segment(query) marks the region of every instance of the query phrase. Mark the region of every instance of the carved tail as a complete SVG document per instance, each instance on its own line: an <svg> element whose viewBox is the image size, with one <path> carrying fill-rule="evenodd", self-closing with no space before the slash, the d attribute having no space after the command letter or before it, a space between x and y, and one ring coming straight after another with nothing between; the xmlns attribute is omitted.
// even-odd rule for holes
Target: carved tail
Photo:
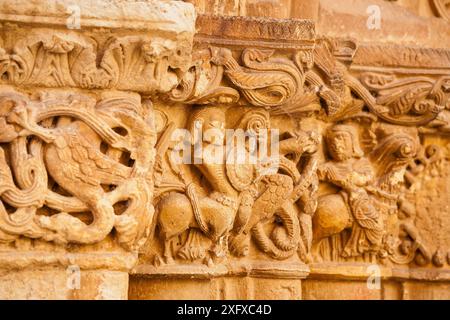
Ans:
<svg viewBox="0 0 450 320"><path fill-rule="evenodd" d="M88 225L77 218L65 213L61 213L49 217L47 216L37 216L36 219L39 225L44 228L55 231L55 233L45 236L50 240L65 242L70 242L84 244L93 244L101 241L110 233L114 226L115 222L115 217L114 210L109 200L103 198L91 206L93 217L93 222Z"/></svg>
<svg viewBox="0 0 450 320"><path fill-rule="evenodd" d="M275 259L282 260L287 258L293 255L299 242L300 234L300 229L299 222L293 207L293 203L289 202L285 202L278 213L278 215L283 221L284 228L278 227L275 228L272 234L273 241L266 235L262 222L257 223L252 229L252 231L255 241L262 251Z"/></svg>

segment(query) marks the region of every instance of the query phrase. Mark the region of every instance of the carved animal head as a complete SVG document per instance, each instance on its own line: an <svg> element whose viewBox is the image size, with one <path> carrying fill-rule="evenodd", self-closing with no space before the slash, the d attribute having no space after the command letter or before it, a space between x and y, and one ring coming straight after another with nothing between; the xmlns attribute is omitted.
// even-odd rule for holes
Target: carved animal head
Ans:
<svg viewBox="0 0 450 320"><path fill-rule="evenodd" d="M225 125L226 121L225 117L225 113L223 109L212 107L202 107L195 110L190 119L189 124L189 128L194 141L192 142L197 144L201 135L204 142L212 143L216 144L220 144L221 140L223 145L223 140L225 136Z"/></svg>
<svg viewBox="0 0 450 320"><path fill-rule="evenodd" d="M16 124L20 126L21 127L25 128L27 127L29 123L29 119L28 110L24 104L20 103L16 103L15 105L10 111L7 116L7 122L8 122L12 124Z"/></svg>
<svg viewBox="0 0 450 320"><path fill-rule="evenodd" d="M234 60L232 54L231 50L223 48L214 47L210 47L211 57L211 62L212 62L217 65L224 65L229 61Z"/></svg>
<svg viewBox="0 0 450 320"><path fill-rule="evenodd" d="M387 188L391 188L402 183L405 169L407 164L417 155L418 150L417 142L409 135L405 133L395 133L385 137L371 153L370 156L374 164L376 164L378 175L383 181L379 183Z"/></svg>
<svg viewBox="0 0 450 320"><path fill-rule="evenodd" d="M309 131L305 132L302 132L303 137L302 142L304 152L311 154L317 152L320 141L319 134L315 131Z"/></svg>
<svg viewBox="0 0 450 320"><path fill-rule="evenodd" d="M172 52L170 44L173 46L175 45L170 42L164 41L159 40L161 41L152 41L144 42L142 45L142 52L144 55L145 60L149 63L154 63L158 61L156 60L166 57L168 57Z"/></svg>

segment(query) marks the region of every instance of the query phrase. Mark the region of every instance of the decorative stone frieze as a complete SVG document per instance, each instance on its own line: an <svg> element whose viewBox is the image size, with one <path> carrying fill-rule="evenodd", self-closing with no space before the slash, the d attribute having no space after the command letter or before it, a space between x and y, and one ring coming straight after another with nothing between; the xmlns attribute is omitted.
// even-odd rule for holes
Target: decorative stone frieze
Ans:
<svg viewBox="0 0 450 320"><path fill-rule="evenodd" d="M26 1L0 5L0 214L0 269L13 272L0 276L0 296L5 298L256 299L307 299L368 298L381 299L448 298L450 258L449 214L450 104L450 46L445 35L439 48L435 39L418 36L415 44L400 37L401 33L394 29L392 39L369 40L365 24L338 36L322 20L331 12L352 12L356 8L337 8L328 1L310 1L308 19L296 19L293 1L273 1L272 8L285 3L291 9L268 18L257 15L268 4L255 1L79 1L79 28L68 27L67 1L60 6L46 0L37 8ZM421 18L398 3L378 0L390 23L395 12L441 31L448 22L438 18ZM445 18L446 1L430 1L427 8ZM80 288L67 286L67 271L81 275ZM374 290L368 282L373 271L383 284ZM423 295L412 293L415 288L426 288ZM51 296L48 287L59 289ZM354 15L357 22L365 12ZM209 12L207 3L216 6Z"/></svg>

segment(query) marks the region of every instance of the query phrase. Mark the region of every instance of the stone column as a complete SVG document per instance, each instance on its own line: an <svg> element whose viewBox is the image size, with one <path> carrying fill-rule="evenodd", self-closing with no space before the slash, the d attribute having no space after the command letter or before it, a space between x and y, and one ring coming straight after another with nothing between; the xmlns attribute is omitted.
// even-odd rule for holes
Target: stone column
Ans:
<svg viewBox="0 0 450 320"><path fill-rule="evenodd" d="M446 235L448 220L448 199L439 195L448 193L449 67L448 36L438 30L449 30L445 19L427 21L396 4L380 0L375 2L382 11L381 29L367 29L367 9L374 1L321 1L316 20L282 19L277 10L267 19L270 10L240 13L224 10L219 13L201 9L196 24L192 66L183 76L180 86L155 105L158 138L154 201L157 217L154 236L142 250L139 263L130 273L130 299L409 299L429 297L448 298L449 243ZM254 145L250 139L278 132L278 152L274 158L260 158L255 162L237 163L233 157L236 150L248 158ZM226 129L243 133L241 147L226 151L227 141L220 139ZM228 1L221 4L251 5L255 8L266 8L290 1ZM194 153L192 144L209 151L226 152L227 157L210 163L211 153ZM437 33L418 31L405 37L403 25L411 26L422 24ZM182 149L190 155L187 162L177 162L171 157ZM262 138L254 148L264 150L272 143ZM313 4L318 2L300 1L296 5ZM415 288L425 288L427 293L416 293ZM196 6L212 1L198 0Z"/></svg>
<svg viewBox="0 0 450 320"><path fill-rule="evenodd" d="M447 0L412 1L358 0L295 0L77 1L19 1L0 3L0 270L0 298L83 299L385 299L448 298L450 255L448 196L450 188L450 40Z"/></svg>
<svg viewBox="0 0 450 320"><path fill-rule="evenodd" d="M150 235L153 216L153 166L155 158L154 146L156 141L155 120L151 96L159 92L168 92L179 84L179 76L190 64L195 21L193 5L178 1L67 1L18 1L0 3L0 78L0 299L128 299L128 272L136 264L139 250Z"/></svg>

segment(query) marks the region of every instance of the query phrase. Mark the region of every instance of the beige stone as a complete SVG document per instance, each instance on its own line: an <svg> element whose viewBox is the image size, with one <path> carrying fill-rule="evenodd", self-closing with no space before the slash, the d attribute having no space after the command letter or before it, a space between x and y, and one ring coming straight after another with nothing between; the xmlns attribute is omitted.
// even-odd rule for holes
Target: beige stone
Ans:
<svg viewBox="0 0 450 320"><path fill-rule="evenodd" d="M0 296L4 299L22 299L35 300L39 299L58 300L123 300L128 298L128 273L117 271L82 271L79 276L79 287L77 287L70 276L71 272L63 269L54 268L50 268L46 270L40 270L36 269L25 271L8 272L8 274L0 276Z"/></svg>
<svg viewBox="0 0 450 320"><path fill-rule="evenodd" d="M450 299L450 205L448 195L450 184L450 5L446 0L341 0L218 0L78 1L0 1L0 299L372 299Z"/></svg>

